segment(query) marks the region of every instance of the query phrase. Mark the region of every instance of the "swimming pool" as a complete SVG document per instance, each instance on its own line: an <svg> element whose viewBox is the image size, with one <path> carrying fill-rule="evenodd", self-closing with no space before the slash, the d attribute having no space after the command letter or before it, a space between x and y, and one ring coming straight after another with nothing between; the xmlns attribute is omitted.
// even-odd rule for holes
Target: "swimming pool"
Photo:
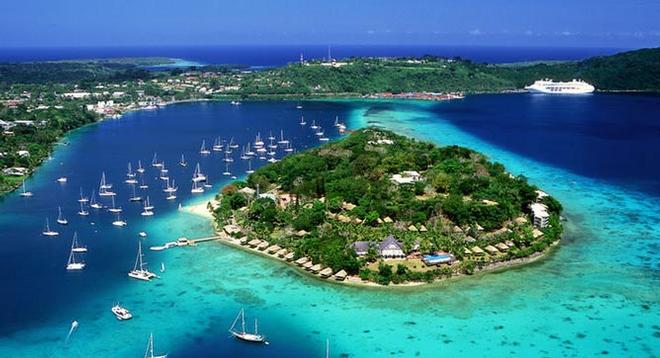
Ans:
<svg viewBox="0 0 660 358"><path fill-rule="evenodd" d="M423 261L428 265L432 265L451 262L454 258L453 255L449 254L436 254L432 255L424 255L423 257Z"/></svg>

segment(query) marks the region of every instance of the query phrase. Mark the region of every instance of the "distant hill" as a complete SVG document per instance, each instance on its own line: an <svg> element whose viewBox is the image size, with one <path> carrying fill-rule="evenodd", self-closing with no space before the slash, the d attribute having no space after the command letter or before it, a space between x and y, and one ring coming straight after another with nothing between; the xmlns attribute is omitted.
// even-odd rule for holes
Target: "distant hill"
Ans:
<svg viewBox="0 0 660 358"><path fill-rule="evenodd" d="M611 91L616 90L660 91L660 47L651 49L644 49L620 53L615 55L594 57L583 61L546 64L536 64L528 66L490 66L491 73L497 77L513 82L515 87L520 88L531 83L535 80L548 77L557 80L570 80L574 78L580 78L592 84L599 90Z"/></svg>

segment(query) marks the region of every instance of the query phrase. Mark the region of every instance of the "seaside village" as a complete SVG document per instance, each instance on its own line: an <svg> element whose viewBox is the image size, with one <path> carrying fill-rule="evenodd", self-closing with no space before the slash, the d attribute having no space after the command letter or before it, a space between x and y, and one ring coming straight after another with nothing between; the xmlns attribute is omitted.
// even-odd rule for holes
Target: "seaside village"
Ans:
<svg viewBox="0 0 660 358"><path fill-rule="evenodd" d="M423 252L418 238L410 246L398 239L396 235L384 235L380 241L355 241L351 246L358 257L363 258L370 256L376 258L367 268L376 269L380 261L393 265L402 264L414 271L426 271L442 266L449 268L453 273L460 262L453 254L443 251ZM309 256L297 257L294 252L261 238L256 237L247 229L239 225L236 216L232 216L217 232L221 240L253 252L289 262L312 274L324 279L358 283L373 284L343 270L335 272L331 268L313 261ZM454 225L449 234L464 241L463 257L475 261L497 266L499 262L506 260L506 253L515 246L514 242L500 238L529 222L528 216L520 216L500 229L486 233L483 228L477 225L479 240L471 236L468 228L464 228ZM247 186L237 190L249 201L259 198L272 200L280 209L285 209L294 201L294 195L276 189L263 193ZM537 189L537 201L530 205L533 239L540 239L543 235L542 229L547 226L550 215L546 206L539 201L548 194ZM389 217L377 218L378 226L390 226L403 235L421 236L431 234L429 229L424 225L407 225L394 221ZM326 217L339 223L351 225L363 225L363 221L350 215L351 210L355 209L356 205L344 201L338 214L326 210ZM390 181L395 185L410 185L424 179L417 171L405 171L391 176ZM301 238L311 235L306 230L288 232L292 237ZM209 208L214 211L218 208L219 203L216 199L209 203ZM244 206L237 212L245 212L249 206ZM385 139L381 144L388 144L389 140ZM487 205L498 205L494 201ZM326 198L319 198L323 203Z"/></svg>

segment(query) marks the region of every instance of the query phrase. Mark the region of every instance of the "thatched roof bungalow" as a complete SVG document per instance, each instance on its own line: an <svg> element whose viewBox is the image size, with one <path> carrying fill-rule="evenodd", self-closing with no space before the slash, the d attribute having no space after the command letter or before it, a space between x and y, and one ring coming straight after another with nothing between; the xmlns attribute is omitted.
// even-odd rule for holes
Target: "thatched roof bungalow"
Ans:
<svg viewBox="0 0 660 358"><path fill-rule="evenodd" d="M499 250L493 246L491 245L489 245L485 247L485 250L490 254L494 255L499 253Z"/></svg>
<svg viewBox="0 0 660 358"><path fill-rule="evenodd" d="M477 246L475 246L470 249L475 255L476 255L480 256L485 254L485 251L479 247Z"/></svg>
<svg viewBox="0 0 660 358"><path fill-rule="evenodd" d="M333 273L332 269L328 267L319 272L320 276L324 278L326 278L330 277Z"/></svg>
<svg viewBox="0 0 660 358"><path fill-rule="evenodd" d="M346 271L345 270L341 270L334 275L334 276L336 280L341 281L345 280L348 275Z"/></svg>

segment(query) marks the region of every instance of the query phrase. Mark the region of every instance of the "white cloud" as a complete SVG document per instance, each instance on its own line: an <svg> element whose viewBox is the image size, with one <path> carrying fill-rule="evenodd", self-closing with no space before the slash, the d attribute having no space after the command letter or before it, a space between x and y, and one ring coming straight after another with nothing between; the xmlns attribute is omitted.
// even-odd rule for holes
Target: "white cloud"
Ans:
<svg viewBox="0 0 660 358"><path fill-rule="evenodd" d="M478 29L474 29L470 31L469 32L470 35L477 36L482 34L482 32L477 28Z"/></svg>

